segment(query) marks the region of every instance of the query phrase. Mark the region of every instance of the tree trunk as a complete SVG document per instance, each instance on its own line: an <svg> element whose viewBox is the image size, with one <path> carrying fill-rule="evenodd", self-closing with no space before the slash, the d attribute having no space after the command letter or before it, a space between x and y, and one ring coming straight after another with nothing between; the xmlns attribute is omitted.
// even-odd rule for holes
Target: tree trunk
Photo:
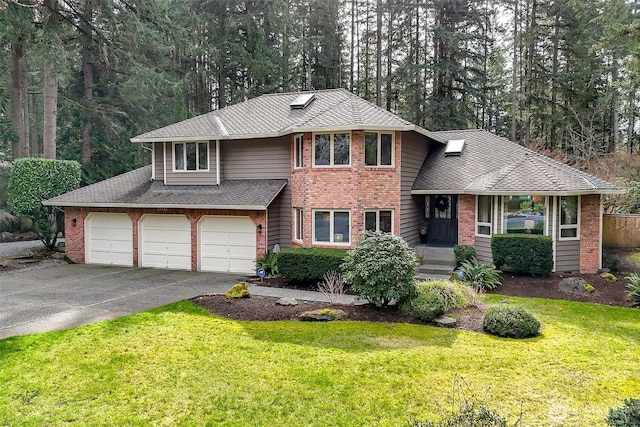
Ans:
<svg viewBox="0 0 640 427"><path fill-rule="evenodd" d="M44 100L43 113L44 117L43 130L43 152L45 158L52 159L56 159L56 142L57 120L57 90L58 86L57 77L54 72L52 63L45 58L44 65Z"/></svg>
<svg viewBox="0 0 640 427"><path fill-rule="evenodd" d="M22 40L19 40L12 44L11 69L11 102L10 104L11 114L18 138L12 142L12 154L13 158L18 158L27 157L30 155L28 94L27 79L27 65L24 48Z"/></svg>
<svg viewBox="0 0 640 427"><path fill-rule="evenodd" d="M532 100L533 72L534 55L537 27L536 17L537 11L537 0L533 0L531 8L530 26L527 33L528 33L527 63L525 73L525 104L524 113L525 117L524 132L524 145L528 147L530 145L531 135L531 118L532 114L531 109Z"/></svg>
<svg viewBox="0 0 640 427"><path fill-rule="evenodd" d="M558 90L557 88L558 70L559 66L558 61L559 39L558 35L560 22L559 13L556 13L555 23L554 27L553 46L552 78L551 87L551 107L550 140L545 145L547 149L552 149L556 147L557 132L557 128L559 121L557 117L557 94Z"/></svg>
<svg viewBox="0 0 640 427"><path fill-rule="evenodd" d="M634 135L635 117L635 96L636 88L629 91L628 123L627 134L627 149L629 154L633 154L633 145L635 134Z"/></svg>
<svg viewBox="0 0 640 427"><path fill-rule="evenodd" d="M92 120L94 112L94 101L93 97L94 77L94 59L92 51L92 30L89 26L83 36L82 65L84 90L83 88L84 118L81 140L81 162L84 166L91 161L92 151L91 130L92 132ZM86 8L84 12L84 17L87 22L92 22L93 11L92 6L92 0L86 1Z"/></svg>
<svg viewBox="0 0 640 427"><path fill-rule="evenodd" d="M376 105L381 107L382 97L381 93L382 81L382 70L381 72L382 64L382 19L383 9L382 0L378 0L377 3L376 15L377 13L376 22L377 27L376 36Z"/></svg>
<svg viewBox="0 0 640 427"><path fill-rule="evenodd" d="M514 15L513 46L512 82L512 93L511 106L512 110L511 131L511 140L516 143L517 135L517 121L516 117L517 105L517 75L518 53L518 6L519 0L514 0Z"/></svg>

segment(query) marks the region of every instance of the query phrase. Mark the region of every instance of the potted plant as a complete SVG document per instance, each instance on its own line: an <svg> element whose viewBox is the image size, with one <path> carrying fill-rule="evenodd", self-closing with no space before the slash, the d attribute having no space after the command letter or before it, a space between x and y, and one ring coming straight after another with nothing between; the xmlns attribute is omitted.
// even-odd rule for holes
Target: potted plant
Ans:
<svg viewBox="0 0 640 427"><path fill-rule="evenodd" d="M421 243L424 244L426 243L427 232L428 228L428 224L427 220L422 220L419 227L419 232Z"/></svg>

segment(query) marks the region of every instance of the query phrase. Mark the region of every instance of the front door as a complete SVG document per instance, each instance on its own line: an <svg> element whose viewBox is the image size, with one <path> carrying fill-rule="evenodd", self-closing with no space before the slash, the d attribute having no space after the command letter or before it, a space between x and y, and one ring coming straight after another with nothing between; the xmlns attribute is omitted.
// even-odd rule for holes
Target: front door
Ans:
<svg viewBox="0 0 640 427"><path fill-rule="evenodd" d="M425 198L425 218L428 223L427 239L427 244L446 245L455 245L458 239L457 210L457 195L427 195Z"/></svg>

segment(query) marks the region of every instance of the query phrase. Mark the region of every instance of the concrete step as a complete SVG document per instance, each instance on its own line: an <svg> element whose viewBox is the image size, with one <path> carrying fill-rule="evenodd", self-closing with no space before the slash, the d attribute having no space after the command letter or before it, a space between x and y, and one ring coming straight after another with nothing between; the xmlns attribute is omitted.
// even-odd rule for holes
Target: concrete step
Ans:
<svg viewBox="0 0 640 427"><path fill-rule="evenodd" d="M422 282L422 281L433 280L448 280L450 277L450 275L439 274L427 273L418 273L415 277L416 280Z"/></svg>
<svg viewBox="0 0 640 427"><path fill-rule="evenodd" d="M455 264L451 265L440 265L426 264L422 264L417 268L417 273L428 274L446 275L448 277L453 272L455 268Z"/></svg>

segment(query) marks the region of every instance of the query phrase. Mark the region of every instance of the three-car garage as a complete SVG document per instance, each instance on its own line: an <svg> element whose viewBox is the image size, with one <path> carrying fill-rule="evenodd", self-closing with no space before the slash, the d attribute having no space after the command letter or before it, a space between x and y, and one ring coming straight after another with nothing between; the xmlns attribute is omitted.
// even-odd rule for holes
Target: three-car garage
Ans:
<svg viewBox="0 0 640 427"><path fill-rule="evenodd" d="M195 234L197 253L197 270L204 271L229 272L250 274L255 271L256 247L256 227L252 219L247 216L203 215L197 220ZM138 241L137 249L139 266L160 268L192 270L192 227L190 219L184 214L144 214L137 219ZM106 264L128 266L134 265L134 220L126 213L100 213L92 212L85 219L85 262L92 264Z"/></svg>

